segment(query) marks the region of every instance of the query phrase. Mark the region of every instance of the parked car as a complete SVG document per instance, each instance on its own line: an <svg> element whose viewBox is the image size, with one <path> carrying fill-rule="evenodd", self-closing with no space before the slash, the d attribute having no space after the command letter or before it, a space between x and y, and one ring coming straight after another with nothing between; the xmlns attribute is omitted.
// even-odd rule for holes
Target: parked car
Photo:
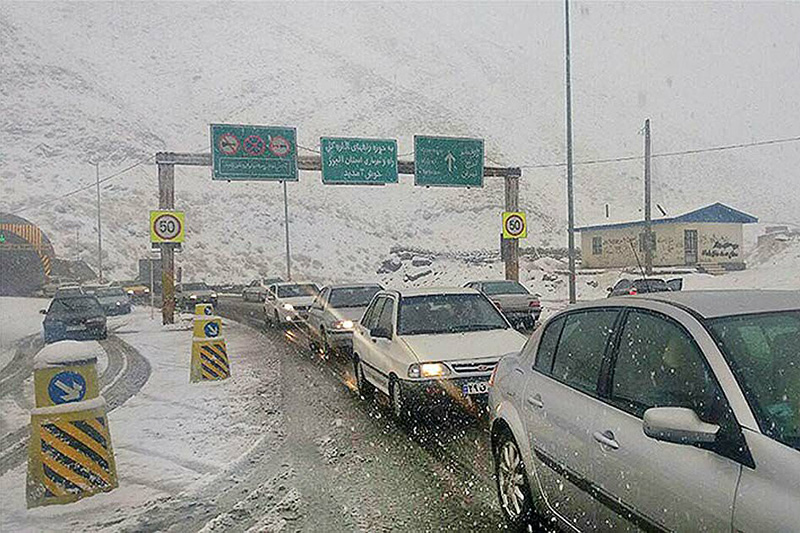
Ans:
<svg viewBox="0 0 800 533"><path fill-rule="evenodd" d="M361 317L375 294L384 288L377 284L349 284L347 285L334 285L324 287L310 308L307 320L311 339L312 349L320 349L325 356L335 351L349 353L352 348L352 334L355 324Z"/></svg>
<svg viewBox="0 0 800 533"><path fill-rule="evenodd" d="M45 317L43 323L43 335L45 344L67 339L79 340L88 339L105 339L107 336L106 317L101 306L96 297L91 295L77 294L78 295L65 296L54 298L50 303L49 307L40 311Z"/></svg>
<svg viewBox="0 0 800 533"><path fill-rule="evenodd" d="M244 301L264 302L268 289L271 285L282 282L283 278L278 277L271 278L257 279L249 283L242 291L242 297Z"/></svg>
<svg viewBox="0 0 800 533"><path fill-rule="evenodd" d="M272 284L269 288L264 303L265 322L276 326L287 325L305 321L308 317L309 309L319 293L319 289L316 284L309 282L281 282Z"/></svg>
<svg viewBox="0 0 800 533"><path fill-rule="evenodd" d="M493 375L489 403L491 436L500 505L512 529L523 528L526 522L552 518L566 530L653 531L796 531L800 520L800 351L800 291L664 291L645 295L604 300L574 306L554 316L534 334L520 354L502 359Z"/></svg>
<svg viewBox="0 0 800 533"><path fill-rule="evenodd" d="M667 281L657 278L643 278L631 280L623 278L617 282L614 286L607 289L610 297L626 295L632 295L657 292L679 291L682 290L683 280L678 278Z"/></svg>
<svg viewBox="0 0 800 533"><path fill-rule="evenodd" d="M96 290L95 295L107 316L110 315L127 314L131 312L132 306L130 296L120 287L109 287L107 288L101 288Z"/></svg>
<svg viewBox="0 0 800 533"><path fill-rule="evenodd" d="M500 310L513 326L533 329L541 313L541 305L538 295L533 295L520 282L509 280L487 280L485 281L475 281L467 283L465 287L476 289L485 294Z"/></svg>
<svg viewBox="0 0 800 533"><path fill-rule="evenodd" d="M58 287L55 292L53 298L60 298L72 296L77 296L85 294L85 293L82 287L78 285L64 285Z"/></svg>
<svg viewBox="0 0 800 533"><path fill-rule="evenodd" d="M458 398L485 398L488 391L488 379L497 361L505 355L518 353L527 339L514 329L486 296L476 290L467 288L440 289L427 288L398 291L382 291L376 294L354 331L353 340L354 369L359 393L366 398L376 388L390 397L393 414L402 422L411 418L416 408L433 399L451 396Z"/></svg>
<svg viewBox="0 0 800 533"><path fill-rule="evenodd" d="M206 303L217 305L218 295L204 282L190 282L176 285L175 290L175 294L176 306L181 309L193 311L195 304Z"/></svg>

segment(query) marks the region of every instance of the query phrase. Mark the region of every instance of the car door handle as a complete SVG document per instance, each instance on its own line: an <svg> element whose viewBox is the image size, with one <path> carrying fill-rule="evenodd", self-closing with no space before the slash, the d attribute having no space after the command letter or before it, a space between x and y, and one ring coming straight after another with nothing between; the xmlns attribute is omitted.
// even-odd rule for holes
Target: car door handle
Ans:
<svg viewBox="0 0 800 533"><path fill-rule="evenodd" d="M619 449L620 445L615 439L614 434L609 429L604 432L596 432L592 435L594 439L598 442L615 450Z"/></svg>
<svg viewBox="0 0 800 533"><path fill-rule="evenodd" d="M537 394L533 396L529 396L527 399L528 404L532 405L533 407L538 408L540 409L544 407L544 404L539 394Z"/></svg>

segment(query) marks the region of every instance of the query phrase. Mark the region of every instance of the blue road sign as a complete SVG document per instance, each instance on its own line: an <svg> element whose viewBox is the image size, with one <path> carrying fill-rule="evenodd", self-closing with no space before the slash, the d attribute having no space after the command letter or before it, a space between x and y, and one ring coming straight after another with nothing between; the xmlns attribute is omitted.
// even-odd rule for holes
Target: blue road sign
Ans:
<svg viewBox="0 0 800 533"><path fill-rule="evenodd" d="M213 308L209 305L208 305L204 307L204 314L207 315L212 315L213 311Z"/></svg>
<svg viewBox="0 0 800 533"><path fill-rule="evenodd" d="M220 329L218 324L214 322L208 322L204 327L204 331L207 337L216 337L220 334Z"/></svg>
<svg viewBox="0 0 800 533"><path fill-rule="evenodd" d="M78 373L69 371L65 371L54 375L51 379L48 388L48 393L51 399L54 404L61 404L81 401L84 397L86 392L86 383L84 377Z"/></svg>

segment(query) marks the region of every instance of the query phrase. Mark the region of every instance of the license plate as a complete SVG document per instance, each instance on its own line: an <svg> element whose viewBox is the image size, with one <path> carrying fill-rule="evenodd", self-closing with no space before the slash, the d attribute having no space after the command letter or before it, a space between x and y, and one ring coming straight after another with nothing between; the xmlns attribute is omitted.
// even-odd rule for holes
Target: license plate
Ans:
<svg viewBox="0 0 800 533"><path fill-rule="evenodd" d="M481 381L479 382L471 382L463 385L462 390L464 395L488 394L489 390L489 386L487 381Z"/></svg>

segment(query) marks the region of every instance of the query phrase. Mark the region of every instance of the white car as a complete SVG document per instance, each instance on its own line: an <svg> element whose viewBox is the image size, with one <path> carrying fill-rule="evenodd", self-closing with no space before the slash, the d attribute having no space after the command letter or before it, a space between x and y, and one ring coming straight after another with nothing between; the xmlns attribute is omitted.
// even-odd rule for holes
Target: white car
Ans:
<svg viewBox="0 0 800 533"><path fill-rule="evenodd" d="M242 289L242 295L243 301L263 302L266 296L269 286L273 284L283 282L282 278L267 278L263 279L258 279L254 280Z"/></svg>
<svg viewBox="0 0 800 533"><path fill-rule="evenodd" d="M328 356L334 351L348 353L352 347L352 335L355 324L362 316L375 294L384 288L377 284L349 284L345 285L334 285L324 287L310 309L307 321L311 339L311 350L317 349L321 350L323 355Z"/></svg>
<svg viewBox="0 0 800 533"><path fill-rule="evenodd" d="M446 396L453 398L485 398L488 393L488 379L497 362L506 355L519 353L527 338L515 330L493 304L479 291L467 288L434 289L427 288L398 291L382 291L376 294L359 323L355 325L353 340L354 369L359 393L365 398L376 388L389 396L394 414L400 421L408 420L417 405Z"/></svg>
<svg viewBox="0 0 800 533"><path fill-rule="evenodd" d="M316 284L309 282L280 282L270 286L264 302L265 323L277 326L283 326L306 321L309 309L319 293L319 289Z"/></svg>

